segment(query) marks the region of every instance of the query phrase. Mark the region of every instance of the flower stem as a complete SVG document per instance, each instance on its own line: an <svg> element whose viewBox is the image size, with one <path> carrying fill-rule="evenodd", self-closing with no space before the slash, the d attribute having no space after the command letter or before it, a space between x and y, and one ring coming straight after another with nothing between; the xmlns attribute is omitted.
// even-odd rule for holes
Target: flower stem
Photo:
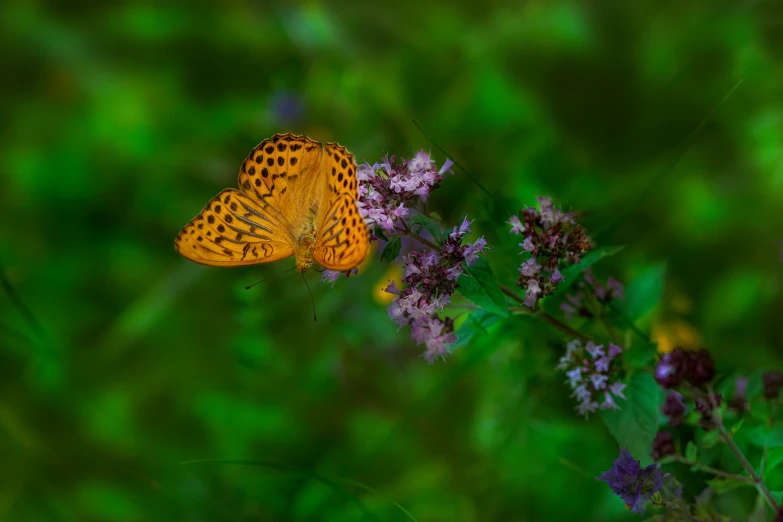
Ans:
<svg viewBox="0 0 783 522"><path fill-rule="evenodd" d="M726 443L737 458L759 492L774 512L777 513L778 507L775 501L765 483L762 476L758 475L739 447L737 446L723 422L722 416L716 404L713 404L710 398L715 395L711 385L708 385L708 401L714 413L714 417L719 432L720 440Z"/></svg>
<svg viewBox="0 0 783 522"><path fill-rule="evenodd" d="M438 252L441 252L441 247L417 234L408 228L407 224L403 222L404 228L405 226L404 233L409 236L412 237L424 245Z"/></svg>
<svg viewBox="0 0 783 522"><path fill-rule="evenodd" d="M675 461L697 468L699 470L722 477L753 484L753 480L749 477L747 477L737 474L727 472L701 464L697 462L691 462L684 457L679 455L674 456Z"/></svg>

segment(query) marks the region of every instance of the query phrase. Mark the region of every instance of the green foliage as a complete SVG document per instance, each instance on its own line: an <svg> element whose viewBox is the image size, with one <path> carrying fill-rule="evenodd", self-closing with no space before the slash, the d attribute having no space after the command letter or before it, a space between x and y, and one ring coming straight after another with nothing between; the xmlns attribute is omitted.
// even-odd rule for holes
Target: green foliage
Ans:
<svg viewBox="0 0 783 522"><path fill-rule="evenodd" d="M658 428L658 412L663 401L663 393L651 375L644 373L635 373L631 377L625 390L626 401L619 401L620 410L602 410L600 416L609 431L621 446L627 448L630 453L644 465L651 463L650 454L652 443Z"/></svg>
<svg viewBox="0 0 783 522"><path fill-rule="evenodd" d="M618 306L628 320L633 321L641 317L654 308L662 297L664 284L664 278L666 271L666 263L660 263L647 268L625 286L624 299L619 302Z"/></svg>
<svg viewBox="0 0 783 522"><path fill-rule="evenodd" d="M729 400L736 376L750 376L748 395L760 395L759 368L782 368L779 319L783 305L780 250L783 190L783 70L775 1L741 2L710 10L688 2L630 2L394 3L373 9L360 2L40 2L0 2L0 366L0 521L55 521L398 521L569 520L612 522L632 520L619 499L594 478L616 458L617 445L598 419L580 419L557 363L570 336L531 314L509 314L497 284L513 288L520 259L519 238L508 233L508 215L544 195L576 213L599 247L568 273L558 295L545 298L544 309L561 322L560 299L586 267L626 283L626 299L603 317L619 334L632 382L621 410L608 416L611 432L639 458L648 457L654 402L635 390L657 352L647 333L673 337L674 325L687 324L717 362L721 391ZM293 260L226 270L195 265L180 258L172 248L175 235L220 189L236 186L237 169L252 147L274 133L290 131L345 145L361 162L431 150L439 165L450 154L480 185L455 167L419 211L437 219L413 217L414 228L437 239L468 215L474 233L487 238L487 270L469 274L447 315L457 318L458 347L446 361L427 365L409 333L389 321L383 286L400 274L385 261L394 253L375 250L357 277L338 279L333 289L306 272L319 321L313 322L309 289L291 268ZM779 453L783 440L780 424L768 428L769 406L756 399L735 440L756 467L766 446L773 497L783 502ZM742 487L713 499L710 489L698 498L702 520L749 520L754 490ZM699 457L722 469L740 470L734 456L712 431L700 439ZM567 325L605 345L611 338L600 320L577 316ZM705 474L674 464L690 500L704 489ZM192 459L233 459L281 466L178 465ZM446 152L440 152L413 123L414 119Z"/></svg>
<svg viewBox="0 0 783 522"><path fill-rule="evenodd" d="M381 254L381 259L387 261L392 261L399 255L402 245L400 236L393 236L388 242L384 248Z"/></svg>
<svg viewBox="0 0 783 522"><path fill-rule="evenodd" d="M474 303L488 311L502 317L507 317L508 315L506 300L496 280L489 264L485 258L479 258L473 266L463 265L464 272L460 276L458 280L459 292Z"/></svg>
<svg viewBox="0 0 783 522"><path fill-rule="evenodd" d="M424 215L415 215L408 220L413 227L413 231L418 233L422 229L426 230L434 238L437 243L441 243L443 239L440 225L433 219Z"/></svg>

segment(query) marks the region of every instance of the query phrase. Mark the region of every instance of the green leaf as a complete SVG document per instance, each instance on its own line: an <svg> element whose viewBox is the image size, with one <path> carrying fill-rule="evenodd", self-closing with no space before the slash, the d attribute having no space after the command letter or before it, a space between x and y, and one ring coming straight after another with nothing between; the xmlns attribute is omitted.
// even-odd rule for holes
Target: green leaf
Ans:
<svg viewBox="0 0 783 522"><path fill-rule="evenodd" d="M489 328L498 322L499 318L498 316L483 309L471 310L467 318L456 331L457 337L457 341L454 345L455 348L467 346L475 335L483 335L489 333Z"/></svg>
<svg viewBox="0 0 783 522"><path fill-rule="evenodd" d="M627 370L639 369L649 365L655 358L657 351L657 345L654 343L646 343L642 344L635 344L623 352L622 357L623 364Z"/></svg>
<svg viewBox="0 0 783 522"><path fill-rule="evenodd" d="M703 448L710 448L715 446L720 440L720 433L716 430L712 430L705 433L702 437L700 443Z"/></svg>
<svg viewBox="0 0 783 522"><path fill-rule="evenodd" d="M459 291L462 295L477 305L488 311L503 317L507 317L508 313L506 301L496 280L488 262L483 258L479 257L474 265L469 267L463 263L464 273L458 278Z"/></svg>
<svg viewBox="0 0 783 522"><path fill-rule="evenodd" d="M621 446L626 447L631 454L645 465L651 462L650 452L658 427L658 411L663 401L663 394L661 389L650 374L639 372L632 375L623 393L626 397L625 401L619 400L618 404L622 409L617 411L603 410L600 414L603 421L611 433Z"/></svg>
<svg viewBox="0 0 783 522"><path fill-rule="evenodd" d="M633 321L643 316L655 307L660 300L663 292L664 282L666 267L666 263L659 263L648 268L625 286L625 299L618 302L617 306L629 320Z"/></svg>
<svg viewBox="0 0 783 522"><path fill-rule="evenodd" d="M381 259L391 262L398 257L401 249L401 240L400 236L393 236L388 242L383 250L381 255Z"/></svg>
<svg viewBox="0 0 783 522"><path fill-rule="evenodd" d="M685 458L691 463L697 462L698 458L698 446L692 441L688 441L685 452Z"/></svg>
<svg viewBox="0 0 783 522"><path fill-rule="evenodd" d="M374 228L374 235L380 239L388 242L389 240L388 239L383 232L381 227L377 225Z"/></svg>
<svg viewBox="0 0 783 522"><path fill-rule="evenodd" d="M764 425L756 425L758 426L746 427L743 432L748 441L755 446L759 448L776 448L783 447L783 427L778 425L771 427Z"/></svg>
<svg viewBox="0 0 783 522"><path fill-rule="evenodd" d="M714 491L718 496L729 491L742 487L754 487L752 483L742 480L731 478L717 478L712 480L708 480L707 483Z"/></svg>
<svg viewBox="0 0 783 522"><path fill-rule="evenodd" d="M779 505L783 504L783 490L779 491L770 491L771 495L778 505Z"/></svg>
<svg viewBox="0 0 783 522"><path fill-rule="evenodd" d="M417 225L429 232L436 241L440 243L442 241L442 237L440 225L434 220L424 215L414 215L409 221L411 227Z"/></svg>
<svg viewBox="0 0 783 522"><path fill-rule="evenodd" d="M741 420L733 425L730 430L732 436L736 434L741 428L744 423L745 419L741 419Z"/></svg>
<svg viewBox="0 0 783 522"><path fill-rule="evenodd" d="M766 463L764 473L765 478L774 470L783 463L783 447L768 449Z"/></svg>
<svg viewBox="0 0 783 522"><path fill-rule="evenodd" d="M553 295L562 295L575 283L581 273L589 267L595 264L602 259L613 255L624 249L624 246L617 246L613 247L602 247L591 251L580 260L580 263L573 265L561 271L561 273L565 279L560 283Z"/></svg>

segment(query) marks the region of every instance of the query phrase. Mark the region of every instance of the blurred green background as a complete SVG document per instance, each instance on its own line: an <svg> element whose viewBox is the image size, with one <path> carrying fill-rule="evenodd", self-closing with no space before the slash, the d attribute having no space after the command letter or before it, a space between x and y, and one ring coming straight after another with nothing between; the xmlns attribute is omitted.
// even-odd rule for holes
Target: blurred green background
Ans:
<svg viewBox="0 0 783 522"><path fill-rule="evenodd" d="M505 284L513 285L519 257L502 208L517 209L544 194L579 211L598 244L628 247L595 271L627 281L654 263L668 263L664 300L641 324L662 342L708 346L725 373L781 366L781 243L783 233L783 4L772 0L732 2L579 2L575 1L362 3L358 2L62 2L32 0L0 3L0 255L5 289L0 299L0 521L296 521L411 520L395 503L420 521L624 520L631 517L596 475L609 468L618 448L599 421L578 418L556 365L565 337L530 319L512 318L460 348L446 362L427 366L406 330L397 331L372 289L392 277L377 255L359 277L339 280L332 291L309 272L319 320L314 324L307 290L295 272L245 291L242 286L292 266L294 261L240 269L206 268L181 259L173 249L174 236L221 188L234 186L240 163L257 143L276 132L293 132L346 145L360 160L432 149L439 164L444 158L413 125L414 120L497 197L493 203L458 170L431 199L431 207L453 224L467 213L492 247L488 259ZM257 465L179 464L193 459L240 459Z"/></svg>

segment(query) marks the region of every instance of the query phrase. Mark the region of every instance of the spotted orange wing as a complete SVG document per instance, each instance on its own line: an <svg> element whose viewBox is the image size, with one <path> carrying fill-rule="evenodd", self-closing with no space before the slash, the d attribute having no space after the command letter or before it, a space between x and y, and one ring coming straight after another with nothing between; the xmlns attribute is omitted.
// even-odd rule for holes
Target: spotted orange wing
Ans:
<svg viewBox="0 0 783 522"><path fill-rule="evenodd" d="M295 253L287 231L274 214L262 208L246 194L234 189L226 189L208 203L201 213L182 229L175 241L175 248L183 256L197 263L213 266L240 266L274 261L288 257Z"/></svg>
<svg viewBox="0 0 783 522"><path fill-rule="evenodd" d="M356 203L358 196L358 183L356 175L357 167L353 155L343 147L335 143L327 143L321 168L326 180L326 189L329 203L323 205L324 211L320 212L318 223L318 234L313 255L314 260L325 268L343 271L348 270L360 264L366 256L369 238L367 227L362 218Z"/></svg>
<svg viewBox="0 0 783 522"><path fill-rule="evenodd" d="M313 197L319 195L315 189L321 173L321 164L323 153L323 144L306 137L288 133L275 135L257 145L243 162L238 179L238 187L263 209L274 215L292 233L301 229L307 218L308 206L312 204ZM299 239L291 236L291 241Z"/></svg>
<svg viewBox="0 0 783 522"><path fill-rule="evenodd" d="M324 149L321 144L303 136L288 134L275 134L257 145L242 164L238 178L239 190L227 189L211 200L207 205L178 235L175 241L175 248L181 255L195 262L212 266L238 266L269 262L285 258L294 254L295 232L301 229L307 218L307 202L319 193L313 190L321 176L320 164Z"/></svg>

